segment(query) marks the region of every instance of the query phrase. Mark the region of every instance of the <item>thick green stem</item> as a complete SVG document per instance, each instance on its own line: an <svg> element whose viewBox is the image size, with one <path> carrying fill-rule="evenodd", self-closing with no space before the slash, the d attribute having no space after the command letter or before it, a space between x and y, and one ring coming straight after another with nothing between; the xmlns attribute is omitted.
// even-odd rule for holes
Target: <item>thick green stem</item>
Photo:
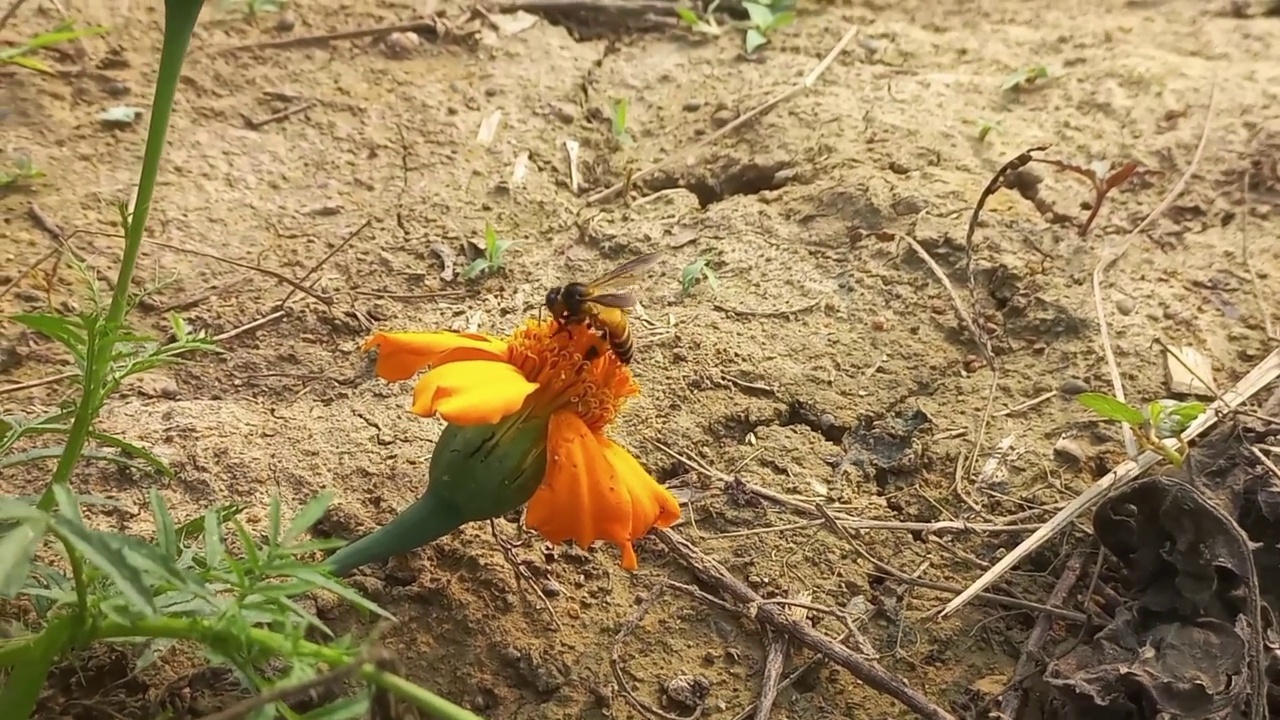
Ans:
<svg viewBox="0 0 1280 720"><path fill-rule="evenodd" d="M338 550L324 561L324 565L336 576L343 576L359 567L413 551L457 529L467 518L455 507L439 495L428 492L385 525Z"/></svg>
<svg viewBox="0 0 1280 720"><path fill-rule="evenodd" d="M197 619L160 617L130 623L115 621L104 622L95 628L95 639L102 640L134 638L161 638L201 642L216 631ZM410 702L419 708L442 720L484 720L478 716L399 676L381 669L372 663L366 663L360 670L361 677ZM343 652L304 640L287 637L262 628L250 628L234 632L236 640L257 646L281 656L303 655L336 667L351 661L351 657Z"/></svg>
<svg viewBox="0 0 1280 720"><path fill-rule="evenodd" d="M183 63L193 31L203 5L203 0L165 0L165 21L164 38L143 161L135 198L134 209L126 230L124 249L111 302L103 327L106 332L97 335L97 342L91 342L85 362L81 399L53 478L55 483L67 483L79 460L103 400L101 396L105 374L110 366L115 340L127 310L132 279L140 251L159 172L159 168ZM52 509L55 497L47 490L40 500L39 507L47 511Z"/></svg>

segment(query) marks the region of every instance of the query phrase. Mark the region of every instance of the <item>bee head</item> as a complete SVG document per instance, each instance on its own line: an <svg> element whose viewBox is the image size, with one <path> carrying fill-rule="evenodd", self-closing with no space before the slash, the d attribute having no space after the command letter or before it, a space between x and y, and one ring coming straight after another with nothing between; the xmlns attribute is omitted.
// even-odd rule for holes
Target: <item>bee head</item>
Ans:
<svg viewBox="0 0 1280 720"><path fill-rule="evenodd" d="M548 291L545 298L545 305L552 313L556 313L557 307L561 300L561 288L555 287Z"/></svg>

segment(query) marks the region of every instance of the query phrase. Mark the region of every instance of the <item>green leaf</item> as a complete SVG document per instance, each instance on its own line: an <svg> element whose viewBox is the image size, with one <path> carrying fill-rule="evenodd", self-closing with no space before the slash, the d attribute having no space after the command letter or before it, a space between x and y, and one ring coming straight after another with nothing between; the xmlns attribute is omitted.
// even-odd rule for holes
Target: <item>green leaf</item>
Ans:
<svg viewBox="0 0 1280 720"><path fill-rule="evenodd" d="M352 589L309 566L284 569L281 574L309 583L315 587L327 590L353 605L378 614L385 618L395 620L393 616Z"/></svg>
<svg viewBox="0 0 1280 720"><path fill-rule="evenodd" d="M54 459L60 458L65 451L65 445L59 445L50 447L38 448L20 453L13 454L0 459L0 469L41 460ZM148 470L148 466L134 462L128 458L113 454L90 450L82 451L82 458L105 461L144 472Z"/></svg>
<svg viewBox="0 0 1280 720"><path fill-rule="evenodd" d="M269 500L268 515L268 522L267 545L269 549L274 550L279 544L281 524L281 509L278 495L273 494Z"/></svg>
<svg viewBox="0 0 1280 720"><path fill-rule="evenodd" d="M765 29L769 27L774 19L774 15L771 9L765 5L752 2L742 2L743 7L747 12L752 23L759 29ZM748 43L751 41L748 35Z"/></svg>
<svg viewBox="0 0 1280 720"><path fill-rule="evenodd" d="M785 11L774 15L772 22L768 25L767 30L772 31L779 30L793 23L796 19L796 15L794 11Z"/></svg>
<svg viewBox="0 0 1280 720"><path fill-rule="evenodd" d="M57 74L54 70L36 59L26 55L16 55L4 59L0 61L10 63L38 72L51 75Z"/></svg>
<svg viewBox="0 0 1280 720"><path fill-rule="evenodd" d="M50 669L69 644L72 637L73 621L72 617L64 617L50 624L40 635L38 640L30 645L19 662L15 662L0 694L0 708L4 708L6 718L30 718L42 691Z"/></svg>
<svg viewBox="0 0 1280 720"><path fill-rule="evenodd" d="M225 551L225 543L222 529L223 519L211 508L205 514L203 524L205 551L205 559L208 569L215 569L221 566Z"/></svg>
<svg viewBox="0 0 1280 720"><path fill-rule="evenodd" d="M138 568L124 553L120 536L89 529L76 519L60 516L53 521L54 532L108 577L132 607L148 616L157 614L151 590Z"/></svg>
<svg viewBox="0 0 1280 720"><path fill-rule="evenodd" d="M172 517L163 498L156 489L151 489L148 494L156 530L156 545L163 554L170 557L176 557L181 549Z"/></svg>
<svg viewBox="0 0 1280 720"><path fill-rule="evenodd" d="M745 43L745 50L747 54L751 54L768 42L767 38L758 29L753 28L746 30Z"/></svg>
<svg viewBox="0 0 1280 720"><path fill-rule="evenodd" d="M249 564L250 568L256 569L262 567L262 560L257 546L245 525L237 517L232 523L232 525L245 555L245 559Z"/></svg>
<svg viewBox="0 0 1280 720"><path fill-rule="evenodd" d="M491 262L486 258L477 258L464 270L463 275L464 279L472 279L489 269Z"/></svg>
<svg viewBox="0 0 1280 720"><path fill-rule="evenodd" d="M174 473L167 463L150 451L137 445L118 437L97 431L90 431L90 438L98 442L116 449L145 463L164 477L172 478Z"/></svg>
<svg viewBox="0 0 1280 720"><path fill-rule="evenodd" d="M324 491L308 502L294 517L281 541L282 545L289 546L323 517L334 496L333 491Z"/></svg>
<svg viewBox="0 0 1280 720"><path fill-rule="evenodd" d="M1084 392L1076 396L1078 402L1098 415L1105 419L1123 423L1136 427L1140 427L1144 421L1143 413L1135 408L1126 404L1107 394L1090 392Z"/></svg>
<svg viewBox="0 0 1280 720"><path fill-rule="evenodd" d="M692 9L685 7L677 7L675 10L679 18L685 23L691 26L696 26L702 21Z"/></svg>
<svg viewBox="0 0 1280 720"><path fill-rule="evenodd" d="M176 528L176 534L180 545L185 544L192 539L203 535L206 531L206 525L209 521L211 514L215 522L220 526L243 512L244 506L236 504L225 504L209 510L206 514L195 517L183 523Z"/></svg>
<svg viewBox="0 0 1280 720"><path fill-rule="evenodd" d="M24 313L11 316L12 320L61 344L73 355L79 365L83 365L83 361L87 340L83 324L72 318L49 314Z"/></svg>
<svg viewBox="0 0 1280 720"><path fill-rule="evenodd" d="M39 513L43 517L24 520L0 536L0 597L14 598L26 583L34 556L43 538L49 522L47 514Z"/></svg>

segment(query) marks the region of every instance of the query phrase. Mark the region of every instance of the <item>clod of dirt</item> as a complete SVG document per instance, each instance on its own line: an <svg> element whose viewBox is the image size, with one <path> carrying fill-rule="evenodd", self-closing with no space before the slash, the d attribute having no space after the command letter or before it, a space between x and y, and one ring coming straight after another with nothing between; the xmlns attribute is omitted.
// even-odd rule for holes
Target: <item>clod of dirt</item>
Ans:
<svg viewBox="0 0 1280 720"><path fill-rule="evenodd" d="M711 690L710 682L702 676L688 675L679 675L664 683L663 689L665 697L676 704L692 709L704 706Z"/></svg>
<svg viewBox="0 0 1280 720"><path fill-rule="evenodd" d="M918 468L925 449L917 436L918 432L931 424L931 419L922 409L912 407L899 414L877 418L865 416L844 435L841 444L845 452L837 468L837 474L854 469L871 478L881 490L887 489L898 476L913 474Z"/></svg>
<svg viewBox="0 0 1280 720"><path fill-rule="evenodd" d="M1089 384L1081 380L1072 378L1063 381L1058 390L1061 394L1069 396L1075 396L1090 390Z"/></svg>
<svg viewBox="0 0 1280 720"><path fill-rule="evenodd" d="M737 195L754 195L767 190L779 189L794 180L795 174L788 160L780 158L776 160L756 159L745 161L732 157L722 157L718 161L676 171L660 171L643 183L647 193L676 188L684 188L696 196L701 208Z"/></svg>
<svg viewBox="0 0 1280 720"><path fill-rule="evenodd" d="M532 652L507 646L499 651L499 656L504 664L513 669L517 676L516 686L531 689L545 696L553 695L565 685L571 675L570 669L557 660L550 660L536 656Z"/></svg>

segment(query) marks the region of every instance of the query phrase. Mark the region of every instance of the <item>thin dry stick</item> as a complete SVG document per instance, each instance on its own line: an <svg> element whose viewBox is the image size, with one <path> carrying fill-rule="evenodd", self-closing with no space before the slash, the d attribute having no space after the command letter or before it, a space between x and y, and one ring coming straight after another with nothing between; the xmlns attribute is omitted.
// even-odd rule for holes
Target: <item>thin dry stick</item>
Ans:
<svg viewBox="0 0 1280 720"><path fill-rule="evenodd" d="M723 137L733 132L771 109L808 91L841 53L858 32L858 25L850 27L831 51L803 79L799 84L775 96L731 122L702 140L630 176L625 180L592 195L587 198L586 204L593 205L613 197L626 186L639 180L653 173L678 159L686 159Z"/></svg>
<svg viewBox="0 0 1280 720"><path fill-rule="evenodd" d="M0 16L0 31L4 28L26 1L27 0L14 0L7 9L3 16Z"/></svg>
<svg viewBox="0 0 1280 720"><path fill-rule="evenodd" d="M826 656L816 655L796 669L789 675L778 683L778 690L780 691L794 684L812 667L826 661ZM858 653L868 656L874 655L874 651L869 645L864 637L853 627L848 627L840 635L835 638L836 643L843 644L848 640L852 639L857 646ZM757 705L753 702L732 720L746 720L752 717ZM856 605L856 599L851 599L844 608L845 612L852 612Z"/></svg>
<svg viewBox="0 0 1280 720"><path fill-rule="evenodd" d="M309 270L302 277L298 282L305 283L324 265L333 257L367 229L372 223L372 217L364 221L360 226L346 237ZM292 290L285 295L279 306L282 307L294 296L294 290Z"/></svg>
<svg viewBox="0 0 1280 720"><path fill-rule="evenodd" d="M235 720L249 717L254 711L271 704L305 696L320 688L338 686L358 674L370 660L362 655L349 663L296 684L279 686L259 695L248 698L212 715L203 716L202 720Z"/></svg>
<svg viewBox="0 0 1280 720"><path fill-rule="evenodd" d="M1154 451L1145 451L1136 458L1127 460L1100 479L1090 488L1072 501L1039 529L1022 542L943 608L938 617L945 617L953 613L995 582L1025 557L1037 549L1060 531L1070 525L1116 487L1140 475L1164 458ZM1280 375L1280 347L1265 358L1190 425L1181 436L1188 441L1197 437L1216 424L1219 418L1228 415ZM1160 441L1171 451L1179 447L1175 438Z"/></svg>
<svg viewBox="0 0 1280 720"><path fill-rule="evenodd" d="M21 281L41 265L63 250L59 247L55 247L39 257L38 259L19 272L20 273L2 289L0 289L0 298L2 298L15 288Z"/></svg>
<svg viewBox="0 0 1280 720"><path fill-rule="evenodd" d="M1256 270L1250 260L1249 251L1248 220L1250 209L1250 197L1249 193L1250 171L1245 170L1242 190L1243 196L1241 218L1241 243L1242 261L1249 274L1255 299L1258 305L1263 324L1265 334L1269 339L1280 340L1280 336L1275 333L1268 303L1265 301Z"/></svg>
<svg viewBox="0 0 1280 720"><path fill-rule="evenodd" d="M77 376L78 372L66 372L57 375L26 382L0 387L0 395L4 395L40 387L47 385L54 384L63 380L69 379Z"/></svg>
<svg viewBox="0 0 1280 720"><path fill-rule="evenodd" d="M151 240L150 244L172 250L215 260L236 267L260 273L276 280L289 286L294 290L302 292L320 302L327 305L332 304L332 297L322 295L280 272L251 263L247 263L220 256L216 254L155 240Z"/></svg>
<svg viewBox="0 0 1280 720"><path fill-rule="evenodd" d="M330 42L335 40L354 39L379 35L387 35L397 32L414 32L429 31L438 32L438 20L429 17L429 19L390 25L303 36L230 46L214 50L213 54L227 54L246 50L265 49L278 49Z"/></svg>
<svg viewBox="0 0 1280 720"><path fill-rule="evenodd" d="M860 543L822 506L817 506L828 524L862 559L868 563L879 573L909 585L942 592L949 592L960 589L959 586L927 580L905 573L875 557ZM1044 613L1070 621L1082 623L1088 619L1084 614L1065 610L1015 598L985 593L981 593L981 599L986 602L1036 613Z"/></svg>
<svg viewBox="0 0 1280 720"><path fill-rule="evenodd" d="M703 712L705 705L700 705L688 716L672 715L652 706L639 697L631 688L623 672L621 653L621 647L624 641L638 628L640 623L657 601L668 586L664 583L654 587L636 610L626 621L614 640L610 654L610 664L612 673L620 691L632 706L642 715L658 717L664 720L696 720Z"/></svg>
<svg viewBox="0 0 1280 720"><path fill-rule="evenodd" d="M1125 403L1123 384L1113 350L1103 300L1101 284L1103 276L1109 267L1123 256L1137 234L1148 226L1166 210L1181 193L1200 162L1209 137L1216 97L1216 83L1211 89L1201 138L1191 161L1186 170L1175 185L1150 214L1126 236L1120 247L1113 253L1104 253L1095 267L1092 276L1092 287L1095 310L1099 326L1099 332L1113 388L1113 397ZM1138 455L1138 445L1133 429L1126 423L1121 423L1121 430L1128 456L1131 460Z"/></svg>
<svg viewBox="0 0 1280 720"><path fill-rule="evenodd" d="M717 562L703 554L683 537L668 529L659 529L654 534L671 552L683 562L703 581L713 585L737 601L754 608L755 619L776 629L790 634L795 640L847 670L857 679L872 689L892 697L921 717L931 720L956 720L952 715L910 686L904 679L891 673L876 663L857 656L846 647L819 633L776 604L766 604L763 598L733 576Z"/></svg>
<svg viewBox="0 0 1280 720"><path fill-rule="evenodd" d="M756 704L754 720L769 720L782 679L789 648L789 636L783 632L771 630L765 623L760 623L768 639L764 668L762 676L760 697ZM802 623L807 618L808 608L801 606L796 606L789 609L790 615ZM808 603L812 596L808 591L803 591L795 598L801 602Z"/></svg>
<svg viewBox="0 0 1280 720"><path fill-rule="evenodd" d="M1015 667L1012 686L1001 701L1000 712L1003 717L1012 720L1017 719L1023 696L1021 682L1031 675L1038 663L1036 658L1041 655L1043 646L1053 622L1052 616L1042 614L1037 620L1029 636L1023 653ZM1071 589L1075 586L1082 571L1085 553L1077 552L1071 557L1046 603L1052 606L1062 605Z"/></svg>
<svg viewBox="0 0 1280 720"><path fill-rule="evenodd" d="M538 586L531 572L520 560L515 551L519 544L502 537L495 520L490 518L489 523L492 535L507 563L513 570L518 586L524 586L538 597L557 631L562 630L562 626L554 609L549 600Z"/></svg>

